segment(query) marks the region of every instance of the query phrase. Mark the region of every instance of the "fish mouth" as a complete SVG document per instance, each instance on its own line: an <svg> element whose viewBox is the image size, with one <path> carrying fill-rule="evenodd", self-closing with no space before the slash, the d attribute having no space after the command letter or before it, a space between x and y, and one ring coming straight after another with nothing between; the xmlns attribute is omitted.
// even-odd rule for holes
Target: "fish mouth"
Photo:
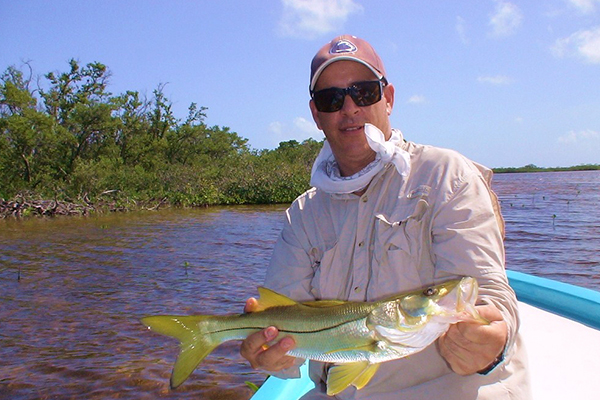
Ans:
<svg viewBox="0 0 600 400"><path fill-rule="evenodd" d="M456 288L457 292L457 298L456 311L463 311L467 310L470 306L474 305L477 298L478 292L478 284L475 278L470 277L466 277L461 279Z"/></svg>
<svg viewBox="0 0 600 400"><path fill-rule="evenodd" d="M448 293L437 301L438 306L450 313L466 311L469 304L474 304L477 296L478 286L476 279L469 277L464 277L451 286Z"/></svg>
<svg viewBox="0 0 600 400"><path fill-rule="evenodd" d="M476 279L471 277L465 277L460 281L458 286L460 290L460 298L465 302L474 304L476 300L478 293L478 283Z"/></svg>

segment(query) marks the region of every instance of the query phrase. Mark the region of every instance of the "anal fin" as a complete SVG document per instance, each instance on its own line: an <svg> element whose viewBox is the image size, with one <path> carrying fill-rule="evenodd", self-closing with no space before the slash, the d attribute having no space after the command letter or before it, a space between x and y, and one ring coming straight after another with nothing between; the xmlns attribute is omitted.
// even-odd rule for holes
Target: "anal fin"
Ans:
<svg viewBox="0 0 600 400"><path fill-rule="evenodd" d="M360 390L361 389L369 383L369 382L377 371L380 365L379 363L375 364L370 364L357 379L355 379L352 383L356 388Z"/></svg>
<svg viewBox="0 0 600 400"><path fill-rule="evenodd" d="M348 386L353 385L359 389L363 388L371 379L379 368L379 364L371 364L367 361L337 365L334 366L329 369L327 380L327 395L331 396L339 393L346 389Z"/></svg>

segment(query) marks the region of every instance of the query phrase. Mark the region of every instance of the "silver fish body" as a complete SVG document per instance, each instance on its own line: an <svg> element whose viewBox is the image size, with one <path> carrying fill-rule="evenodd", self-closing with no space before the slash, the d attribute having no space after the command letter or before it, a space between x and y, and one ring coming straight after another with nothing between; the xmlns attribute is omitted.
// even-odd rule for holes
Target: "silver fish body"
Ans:
<svg viewBox="0 0 600 400"><path fill-rule="evenodd" d="M175 337L181 341L181 350L173 370L171 386L176 387L183 383L203 359L217 346L226 341L244 339L249 335L270 326L276 326L280 332L277 340L284 336L293 336L297 346L287 354L291 356L336 364L329 371L327 385L329 395L339 393L351 384L360 389L366 385L382 362L405 357L423 349L432 343L448 329L451 324L465 318L476 319L486 323L477 313L474 306L478 289L475 278L465 277L420 290L402 294L380 301L372 302L349 302L333 300L314 301L299 303L265 288L259 288L260 297L256 312L235 315L213 316L155 316L143 318L142 322L156 332Z"/></svg>

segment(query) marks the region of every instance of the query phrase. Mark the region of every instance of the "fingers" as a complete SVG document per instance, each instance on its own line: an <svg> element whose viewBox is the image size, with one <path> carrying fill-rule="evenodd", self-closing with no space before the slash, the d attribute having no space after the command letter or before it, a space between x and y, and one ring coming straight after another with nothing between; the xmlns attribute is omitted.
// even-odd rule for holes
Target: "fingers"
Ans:
<svg viewBox="0 0 600 400"><path fill-rule="evenodd" d="M493 306L481 306L477 309L483 317L491 321L490 325L484 325L471 321L460 322L451 326L447 332L438 341L440 353L455 373L463 375L473 374L484 369L491 364L504 349L508 335L508 326L502 319L501 313Z"/></svg>
<svg viewBox="0 0 600 400"><path fill-rule="evenodd" d="M440 353L454 372L460 375L468 375L470 372L469 363L470 365L470 356L467 351L451 339L450 330L455 328L453 325L446 334L439 338L438 344Z"/></svg>
<svg viewBox="0 0 600 400"><path fill-rule="evenodd" d="M295 343L292 337L285 337L269 347L269 343L276 339L279 333L275 327L268 327L268 328L250 335L243 341L240 351L241 355L248 360L253 368L268 371L277 371L291 367L294 363L294 357L286 356L286 353L294 347Z"/></svg>
<svg viewBox="0 0 600 400"><path fill-rule="evenodd" d="M476 308L480 316L487 320L491 322L498 321L503 321L503 317L499 309L492 305L482 305L480 306L476 306Z"/></svg>
<svg viewBox="0 0 600 400"><path fill-rule="evenodd" d="M295 358L284 355L296 345L292 337L285 337L274 344L268 345L278 337L279 333L275 327L268 327L268 328L250 335L242 342L240 354L249 361L253 368L269 371L277 371L291 367L294 363ZM252 297L247 300L244 308L244 312L248 313L256 311L258 307L258 300Z"/></svg>
<svg viewBox="0 0 600 400"><path fill-rule="evenodd" d="M258 302L256 298L255 298L252 297L247 300L244 308L244 312L247 313L253 312L257 309L258 305Z"/></svg>

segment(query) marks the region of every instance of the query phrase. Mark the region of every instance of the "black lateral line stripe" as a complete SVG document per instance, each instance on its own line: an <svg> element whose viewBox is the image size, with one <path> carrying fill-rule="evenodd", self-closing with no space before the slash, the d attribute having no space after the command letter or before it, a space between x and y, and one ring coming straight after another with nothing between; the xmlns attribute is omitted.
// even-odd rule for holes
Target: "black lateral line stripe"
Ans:
<svg viewBox="0 0 600 400"><path fill-rule="evenodd" d="M280 333L294 333L298 334L305 333L316 333L323 332L329 330L334 329L346 324L358 321L363 318L358 318L343 322L327 327L315 330L306 330L304 331L300 330L278 329ZM245 327L232 328L228 328L207 332L208 334L219 333L238 330L247 329L253 329L260 330L266 328L266 326L243 326Z"/></svg>

